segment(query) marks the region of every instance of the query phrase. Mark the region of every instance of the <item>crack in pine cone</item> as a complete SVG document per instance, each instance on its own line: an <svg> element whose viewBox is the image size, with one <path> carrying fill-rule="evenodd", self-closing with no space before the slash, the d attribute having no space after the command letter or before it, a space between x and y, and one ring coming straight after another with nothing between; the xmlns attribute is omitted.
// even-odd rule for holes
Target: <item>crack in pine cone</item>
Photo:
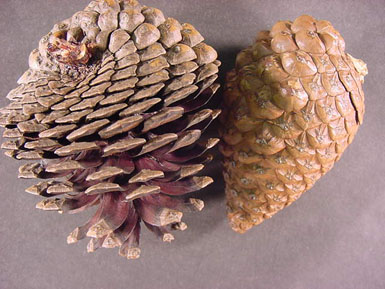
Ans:
<svg viewBox="0 0 385 289"><path fill-rule="evenodd" d="M264 31L260 33L255 43L238 54L235 69L228 73L225 91L221 134L223 141L221 148L224 158L224 172L229 222L235 231L242 233L259 224L296 200L323 175L330 170L346 148L352 141L363 119L364 111L364 95L361 84L367 72L366 64L346 53L344 40L328 21L318 21L310 16L305 15L297 18L294 22L284 21L277 22L270 31Z"/></svg>
<svg viewBox="0 0 385 289"><path fill-rule="evenodd" d="M212 184L212 178L205 176L196 176L213 157L206 152L219 141L214 138L200 138L204 131L221 111L204 108L219 87L215 82L220 64L215 50L205 43L200 33L190 24L181 24L173 18L165 18L162 12L155 8L142 6L135 0L97 0L90 3L86 8L66 20L55 25L51 32L42 38L37 49L31 53L29 61L30 67L18 81L19 86L7 95L12 102L0 111L0 123L5 129L3 137L11 139L1 144L7 155L18 160L38 160L19 167L19 178L39 178L44 180L26 190L30 193L46 198L36 205L40 209L65 213L76 213L98 205L95 215L88 222L74 230L68 237L68 243L74 243L87 236L91 238L87 248L91 252L100 247L120 247L119 254L133 260L140 256L139 241L141 220L153 232L167 242L174 240L172 230L186 230L186 224L181 221L184 212L199 211L204 207L203 201L183 196Z"/></svg>

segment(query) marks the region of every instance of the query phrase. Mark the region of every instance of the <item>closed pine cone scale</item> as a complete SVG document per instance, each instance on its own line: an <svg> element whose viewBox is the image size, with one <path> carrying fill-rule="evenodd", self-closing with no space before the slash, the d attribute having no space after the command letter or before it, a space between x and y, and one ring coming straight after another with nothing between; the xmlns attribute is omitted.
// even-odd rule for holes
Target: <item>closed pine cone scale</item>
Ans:
<svg viewBox="0 0 385 289"><path fill-rule="evenodd" d="M221 133L222 140L221 151L224 156L224 172L229 222L235 231L243 233L267 219L299 198L303 192L309 190L318 179L330 170L353 139L363 119L364 111L364 96L362 85L367 69L364 62L346 53L344 40L328 21L317 21L312 16L302 15L294 21L278 21L270 31L260 32L255 43L238 54L235 69L228 73L224 99Z"/></svg>
<svg viewBox="0 0 385 289"><path fill-rule="evenodd" d="M202 189L214 181L208 176L196 176L213 157L206 152L218 143L218 139L201 137L205 130L221 111L204 108L219 87L215 82L220 64L215 50L205 43L200 33L190 24L182 24L172 18L165 18L161 10L140 5L136 0L97 0L91 2L84 10L57 24L40 42L29 58L29 68L18 81L19 86L10 92L7 97L12 103L0 110L0 125L5 128L3 137L9 139L1 145L8 156L18 160L29 160L19 168L19 178L38 178L42 181L28 188L27 192L44 197L37 205L38 209L74 214L97 205L97 210L88 222L77 228L68 236L67 243L74 243L86 237L91 238L87 248L90 253L101 247L119 247L119 254L133 260L140 256L139 241L141 223L166 242L174 240L172 230L184 230L188 226L181 220L184 212L199 211L204 207L203 201L183 195Z"/></svg>

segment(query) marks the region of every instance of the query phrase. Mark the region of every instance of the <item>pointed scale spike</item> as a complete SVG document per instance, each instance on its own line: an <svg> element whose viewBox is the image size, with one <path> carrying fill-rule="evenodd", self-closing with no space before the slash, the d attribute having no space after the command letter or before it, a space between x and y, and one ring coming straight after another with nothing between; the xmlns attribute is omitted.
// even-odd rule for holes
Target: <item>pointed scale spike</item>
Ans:
<svg viewBox="0 0 385 289"><path fill-rule="evenodd" d="M80 194L75 198L50 199L43 200L36 205L36 208L43 210L53 211L57 211L60 213L68 213L73 214L84 211L86 209L96 204L99 200L99 196L96 195L90 196L84 194Z"/></svg>
<svg viewBox="0 0 385 289"><path fill-rule="evenodd" d="M138 206L138 211L141 218L146 222L154 226L164 226L176 222L180 222L183 216L182 212L162 207L155 206L147 203L140 202Z"/></svg>
<svg viewBox="0 0 385 289"><path fill-rule="evenodd" d="M88 244L87 245L87 251L88 253L92 253L96 251L97 249L101 248L103 244L105 239L108 236L104 236L100 238L91 238Z"/></svg>
<svg viewBox="0 0 385 289"><path fill-rule="evenodd" d="M164 182L170 182L180 180L187 177L195 175L204 168L204 164L194 164L190 165L186 165L182 167L181 168L181 169L175 172L170 172L166 173L164 178L159 180L159 181Z"/></svg>
<svg viewBox="0 0 385 289"><path fill-rule="evenodd" d="M141 199L142 202L154 205L155 206L164 207L175 210L184 212L188 212L201 211L204 207L204 202L201 200L193 198L186 199L178 197L165 195L166 194L156 194L152 195L146 196Z"/></svg>
<svg viewBox="0 0 385 289"><path fill-rule="evenodd" d="M95 213L89 221L83 225L74 229L69 235L67 238L67 243L70 244L76 243L78 241L84 239L87 235L88 230L95 224L99 221L102 214L103 209L102 205L100 205Z"/></svg>
<svg viewBox="0 0 385 289"><path fill-rule="evenodd" d="M42 173L44 169L40 163L29 163L24 165L19 168L19 173L18 177L20 178L24 178L28 179L33 178L38 178L41 173Z"/></svg>
<svg viewBox="0 0 385 289"><path fill-rule="evenodd" d="M103 247L107 248L111 247L111 243L114 246L119 245L117 246L122 246L127 239L128 241L128 239L134 230L137 224L138 220L138 216L132 203L130 203L129 212L128 216L122 225L117 229L111 233L107 235L105 242L103 243Z"/></svg>
<svg viewBox="0 0 385 289"><path fill-rule="evenodd" d="M105 157L108 156L119 153L127 151L138 147L139 146L144 145L147 141L143 138L137 138L133 139L124 139L114 143L104 148L103 152Z"/></svg>
<svg viewBox="0 0 385 289"><path fill-rule="evenodd" d="M127 239L121 246L119 250L119 255L120 255L127 258L128 259L136 259L140 257L141 251L138 246L139 246L140 228L140 222L139 219L134 229L131 233Z"/></svg>
<svg viewBox="0 0 385 289"><path fill-rule="evenodd" d="M89 237L96 238L100 238L107 235L111 233L122 225L127 217L129 213L130 204L126 202L122 202L124 198L123 194L106 193L102 197L102 212L99 221L89 228L87 235Z"/></svg>
<svg viewBox="0 0 385 289"><path fill-rule="evenodd" d="M193 114L186 114L181 118L169 123L168 123L153 130L152 131L157 134L161 134L167 132L179 133L184 131L201 122L202 122L211 116L213 111L210 109L204 109L200 111Z"/></svg>
<svg viewBox="0 0 385 289"><path fill-rule="evenodd" d="M124 173L124 170L117 167L107 166L98 170L98 171L87 176L86 181L102 181L106 179L120 175Z"/></svg>
<svg viewBox="0 0 385 289"><path fill-rule="evenodd" d="M62 157L71 155L86 151L94 150L98 150L99 146L94 142L74 142L69 145L61 147L61 148L55 150L55 154Z"/></svg>
<svg viewBox="0 0 385 289"><path fill-rule="evenodd" d="M84 168L80 163L80 162L73 160L67 160L69 161L64 161L56 163L50 164L45 168L45 171L51 173L62 173L79 169L84 169Z"/></svg>
<svg viewBox="0 0 385 289"><path fill-rule="evenodd" d="M200 96L188 102L182 104L179 106L183 107L186 113L189 112L196 110L207 104L212 98L220 86L218 85L220 84L213 84L211 87L207 88L202 92Z"/></svg>
<svg viewBox="0 0 385 289"><path fill-rule="evenodd" d="M161 192L168 195L182 195L196 191L200 190L200 189L204 188L213 182L213 179L210 177L203 176L205 177L192 177L183 179L183 180L166 183L164 183L157 181L153 180L148 182L148 184L159 186L161 188Z"/></svg>
<svg viewBox="0 0 385 289"><path fill-rule="evenodd" d="M143 185L138 188L127 194L125 198L127 202L128 201L132 201L139 198L153 194L158 194L160 191L160 187L158 186L153 186Z"/></svg>
<svg viewBox="0 0 385 289"><path fill-rule="evenodd" d="M125 190L118 184L109 182L100 182L88 188L85 192L88 195L93 195L102 194L110 192L121 192Z"/></svg>
<svg viewBox="0 0 385 289"><path fill-rule="evenodd" d="M147 132L165 124L173 121L183 116L184 110L182 107L167 107L169 108L165 108L158 113L148 119L144 122L144 126L142 132Z"/></svg>
<svg viewBox="0 0 385 289"><path fill-rule="evenodd" d="M178 163L183 163L189 161L193 159L201 156L209 149L215 146L219 141L219 139L215 138L210 138L205 144L201 144L197 145L192 149L187 151L178 151L160 156L158 156L162 158L165 160Z"/></svg>
<svg viewBox="0 0 385 289"><path fill-rule="evenodd" d="M32 194L36 195L49 196L65 194L73 192L73 185L71 182L65 181L67 182L49 181L43 181L30 187L26 189L26 192Z"/></svg>
<svg viewBox="0 0 385 289"><path fill-rule="evenodd" d="M164 172L162 171L156 170L152 170L144 169L129 179L129 183L146 182L153 179L163 178L164 176Z"/></svg>
<svg viewBox="0 0 385 289"><path fill-rule="evenodd" d="M160 148L176 140L177 140L178 136L177 135L172 133L167 133L169 134L165 134L158 136L157 136L149 140L143 147L141 151L138 155L139 156L150 152Z"/></svg>
<svg viewBox="0 0 385 289"><path fill-rule="evenodd" d="M155 226L145 222L146 227L156 235L160 238L161 238L163 242L171 243L176 238L170 233L170 229L167 228L167 226Z"/></svg>
<svg viewBox="0 0 385 289"><path fill-rule="evenodd" d="M178 139L173 146L168 152L169 153L170 153L179 149L183 147L185 147L194 143L199 139L201 135L201 131L199 130L189 130L191 131L186 131L182 133L178 136Z"/></svg>
<svg viewBox="0 0 385 289"><path fill-rule="evenodd" d="M101 138L106 139L113 137L113 136L127 132L138 126L141 122L142 124L143 117L139 115L135 115L135 116L128 117L117 121L100 131L99 134Z"/></svg>

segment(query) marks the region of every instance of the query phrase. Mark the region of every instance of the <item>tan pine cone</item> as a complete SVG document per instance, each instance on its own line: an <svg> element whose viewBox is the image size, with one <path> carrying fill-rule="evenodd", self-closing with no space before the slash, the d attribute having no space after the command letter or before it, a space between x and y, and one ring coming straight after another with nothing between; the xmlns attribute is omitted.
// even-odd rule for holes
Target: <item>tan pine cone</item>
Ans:
<svg viewBox="0 0 385 289"><path fill-rule="evenodd" d="M152 231L166 242L173 241L172 230L186 230L186 224L181 221L183 212L198 211L204 207L202 200L184 197L183 195L203 188L214 181L209 177L196 175L212 157L206 154L219 140L207 138L202 140L201 136L210 123L219 115L220 111L204 108L219 87L215 82L220 63L215 50L205 43L200 33L189 23L182 24L172 18L165 18L161 10L140 5L136 0L96 0L70 18L59 23L39 42L39 47L31 53L29 61L30 67L18 81L19 86L8 94L11 103L0 111L0 123L5 129L3 137L11 139L1 144L7 155L18 160L34 160L20 167L19 174L20 178L39 178L44 180L26 191L46 198L36 206L40 209L65 213L78 213L92 206L98 206L96 213L87 223L75 229L68 237L68 243L73 243L86 237L91 237L87 251L93 251L100 247L120 247L119 253L130 259L140 257L139 238L141 221Z"/></svg>
<svg viewBox="0 0 385 289"><path fill-rule="evenodd" d="M319 178L331 169L346 148L352 141L363 119L364 109L364 95L361 84L367 72L365 63L345 53L345 43L339 32L334 29L330 22L323 20L318 21L310 16L305 15L297 18L294 22L286 21L277 22L270 31L264 31L259 34L255 43L238 54L235 69L228 73L225 90L224 111L221 117L223 143L221 150L224 156L224 173L230 224L235 231L242 233L269 218L299 198L303 192L310 189Z"/></svg>

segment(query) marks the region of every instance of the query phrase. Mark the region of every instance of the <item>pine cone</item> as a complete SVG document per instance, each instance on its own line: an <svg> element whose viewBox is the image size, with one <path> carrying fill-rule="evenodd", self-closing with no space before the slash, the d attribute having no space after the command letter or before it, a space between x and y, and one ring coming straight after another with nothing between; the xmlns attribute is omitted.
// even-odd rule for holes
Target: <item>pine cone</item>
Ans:
<svg viewBox="0 0 385 289"><path fill-rule="evenodd" d="M242 233L264 221L296 200L323 175L330 170L346 148L352 141L363 119L364 109L364 95L361 84L367 72L365 63L345 53L345 43L341 36L328 21L317 21L312 17L304 15L297 18L294 22L282 21L276 23L270 31L261 32L255 43L238 54L235 69L228 74L225 92L224 112L220 119L223 124L221 135L224 141L221 150L224 155L224 172L230 224L235 231Z"/></svg>
<svg viewBox="0 0 385 289"><path fill-rule="evenodd" d="M120 247L119 253L129 259L139 257L140 251L138 247L141 221L153 232L167 242L174 240L171 230L185 230L186 224L181 221L183 211L200 211L204 205L201 200L182 197L186 194L203 188L214 181L208 176L194 176L204 168L204 164L213 158L205 152L219 141L214 138L200 139L207 126L219 115L220 110L203 109L219 87L215 82L220 63L215 50L203 42L203 36L190 24L181 24L173 18L165 18L162 12L155 8L142 6L135 0L97 0L90 3L86 9L55 25L51 32L42 38L37 49L31 53L29 61L30 67L18 81L19 85L6 96L13 102L0 111L1 125L6 128L3 136L11 139L1 145L7 155L18 160L41 160L23 165L19 171L19 178L39 178L45 180L27 189L29 193L45 197L36 208L64 213L78 213L92 206L98 206L96 213L87 223L75 229L68 237L68 243L74 243L87 236L91 238L87 250L93 251L100 247Z"/></svg>

